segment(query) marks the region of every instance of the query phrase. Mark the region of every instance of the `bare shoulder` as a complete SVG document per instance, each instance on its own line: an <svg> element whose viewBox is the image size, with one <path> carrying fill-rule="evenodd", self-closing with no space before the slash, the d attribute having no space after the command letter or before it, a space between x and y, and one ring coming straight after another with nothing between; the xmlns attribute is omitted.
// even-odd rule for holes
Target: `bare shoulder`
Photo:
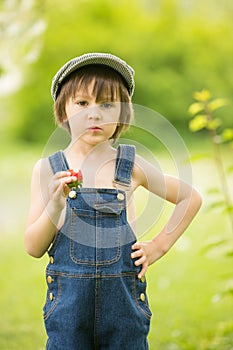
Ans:
<svg viewBox="0 0 233 350"><path fill-rule="evenodd" d="M144 184L146 180L146 178L143 165L142 158L142 157L136 154L135 156L135 160L134 165L132 176L132 181L134 185L134 189L135 189L140 186L144 186Z"/></svg>
<svg viewBox="0 0 233 350"><path fill-rule="evenodd" d="M33 175L38 176L43 176L48 175L46 176L52 175L52 170L50 165L49 160L48 158L40 158L35 164L33 168Z"/></svg>
<svg viewBox="0 0 233 350"><path fill-rule="evenodd" d="M45 187L47 187L50 180L53 175L52 171L48 158L40 158L35 164L33 168L32 175L32 179L31 183L32 189L38 188L37 189L47 186Z"/></svg>
<svg viewBox="0 0 233 350"><path fill-rule="evenodd" d="M146 188L148 188L149 184L149 182L156 182L160 180L164 175L156 166L149 162L144 158L136 153L135 160L135 162L133 172L133 177L137 183L137 187L141 185L142 186Z"/></svg>

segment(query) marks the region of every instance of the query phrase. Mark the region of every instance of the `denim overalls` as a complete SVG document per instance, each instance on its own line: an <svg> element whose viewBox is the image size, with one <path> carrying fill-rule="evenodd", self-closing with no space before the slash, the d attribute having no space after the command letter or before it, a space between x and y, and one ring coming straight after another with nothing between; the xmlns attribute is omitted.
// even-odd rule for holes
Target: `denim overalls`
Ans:
<svg viewBox="0 0 233 350"><path fill-rule="evenodd" d="M117 189L95 188L84 188L78 189L73 197L67 199L65 223L57 234L49 251L49 263L46 270L46 279L48 288L44 314L45 325L48 336L46 350L143 350L148 349L147 337L149 329L151 314L148 304L146 293L146 279L136 277L141 267L136 267L130 255L132 251L131 246L136 240L135 235L127 221L125 191L119 188L129 189L134 161L135 150L133 146L125 145L119 145L117 151L114 181ZM61 150L53 155L49 159L53 172L64 171L70 168L63 153Z"/></svg>

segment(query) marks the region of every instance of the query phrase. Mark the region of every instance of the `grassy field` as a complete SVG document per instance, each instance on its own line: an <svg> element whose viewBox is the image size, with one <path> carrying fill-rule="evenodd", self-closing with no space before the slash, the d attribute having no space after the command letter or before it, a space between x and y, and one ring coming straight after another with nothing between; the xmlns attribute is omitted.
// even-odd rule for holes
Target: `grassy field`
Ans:
<svg viewBox="0 0 233 350"><path fill-rule="evenodd" d="M167 255L150 268L147 275L148 283L148 294L153 315L149 340L151 350L233 350L233 297L224 292L233 280L232 267L232 258L226 256L225 251L221 247L205 252L204 249L208 243L213 242L218 239L229 239L228 247L233 245L233 239L226 216L216 211L206 211L209 198L204 198L204 204L200 213L185 234ZM44 278L44 270L47 263L47 257L37 260L30 257L25 253L23 243L23 235L29 200L29 190L31 169L34 163L41 155L41 150L21 146L13 147L6 154L1 150L1 178L2 186L0 203L1 210L0 261L1 270L0 279L0 306L1 310L0 327L0 350L41 350L45 348L45 335L42 318L42 310L46 290ZM214 168L210 162L202 161L193 165L194 182L204 195L207 187L216 184L217 178ZM171 208L165 208L164 212L153 231L149 232L143 239L147 239L158 230L166 220ZM139 192L136 197L138 203L143 203L142 197L144 193ZM165 168L169 166L161 153L161 160ZM226 154L226 162L231 158Z"/></svg>

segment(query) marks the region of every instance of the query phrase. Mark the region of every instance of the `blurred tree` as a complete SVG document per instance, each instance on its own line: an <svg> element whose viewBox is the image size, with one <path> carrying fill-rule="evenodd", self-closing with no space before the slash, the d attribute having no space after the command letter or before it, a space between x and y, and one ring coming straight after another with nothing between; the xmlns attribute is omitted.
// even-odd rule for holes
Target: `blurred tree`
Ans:
<svg viewBox="0 0 233 350"><path fill-rule="evenodd" d="M11 0L3 0L0 9L0 31L1 35L0 46L0 96L4 96L16 91L20 88L23 82L23 72L26 67L38 59L41 48L41 37L46 27L45 21L41 18L39 18L39 14L36 8L36 0L23 1Z"/></svg>
<svg viewBox="0 0 233 350"><path fill-rule="evenodd" d="M135 68L136 74L136 88L134 98L134 102L156 110L167 118L180 130L187 130L186 121L186 114L189 98L193 90L201 90L204 86L218 95L223 95L231 101L233 84L233 46L228 44L232 42L233 30L232 15L233 9L227 0L220 1L210 0L203 1L173 0L142 1L138 0L102 0L56 1L56 8L52 0L46 0L44 4L47 24L43 48L40 58L28 70L24 86L14 97L14 105L11 110L12 115L17 114L18 122L15 126L15 135L22 139L30 141L46 141L54 127L50 89L51 79L59 67L71 58L89 51L110 52L120 56ZM225 110L224 119L231 123L230 104Z"/></svg>

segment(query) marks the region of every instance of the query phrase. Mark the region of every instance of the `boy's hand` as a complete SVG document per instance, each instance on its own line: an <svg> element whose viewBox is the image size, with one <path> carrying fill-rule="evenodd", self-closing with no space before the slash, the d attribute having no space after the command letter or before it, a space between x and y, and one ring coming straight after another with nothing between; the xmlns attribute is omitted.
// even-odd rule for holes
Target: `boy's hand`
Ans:
<svg viewBox="0 0 233 350"><path fill-rule="evenodd" d="M51 200L54 202L55 207L62 209L63 209L66 203L66 198L68 195L70 191L69 184L74 182L77 181L77 177L72 175L70 171L60 171L62 172L57 172L53 177L51 182L50 183L49 188L49 192Z"/></svg>
<svg viewBox="0 0 233 350"><path fill-rule="evenodd" d="M138 279L144 276L147 270L149 265L156 261L159 257L156 257L157 253L154 243L155 242L149 241L145 242L136 242L132 247L133 253L131 253L131 257L132 259L136 259L134 263L137 266L141 265L141 269L138 275Z"/></svg>

